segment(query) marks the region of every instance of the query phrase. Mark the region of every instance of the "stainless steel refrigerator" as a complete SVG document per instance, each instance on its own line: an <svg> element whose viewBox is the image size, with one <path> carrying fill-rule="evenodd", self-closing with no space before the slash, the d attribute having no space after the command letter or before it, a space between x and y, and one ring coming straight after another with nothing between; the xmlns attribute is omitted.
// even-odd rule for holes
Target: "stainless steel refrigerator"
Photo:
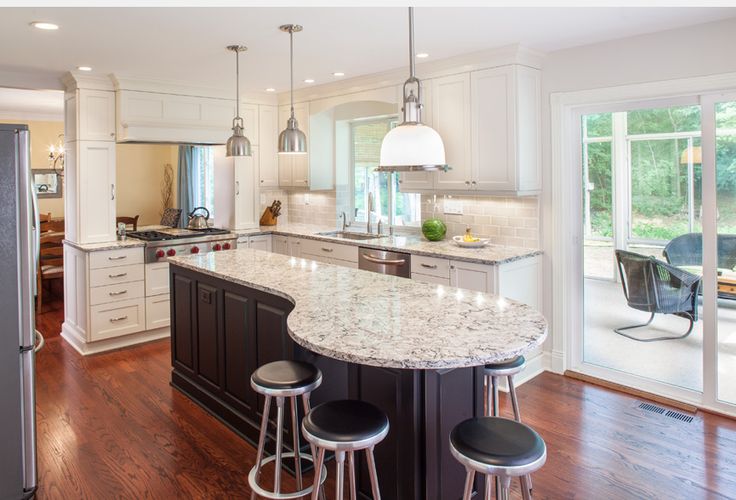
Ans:
<svg viewBox="0 0 736 500"><path fill-rule="evenodd" d="M38 210L31 177L29 154L29 131L26 125L0 125L0 444L0 500L30 498L34 495L37 486L35 400L34 382L37 333L35 329L34 301L39 241Z"/></svg>

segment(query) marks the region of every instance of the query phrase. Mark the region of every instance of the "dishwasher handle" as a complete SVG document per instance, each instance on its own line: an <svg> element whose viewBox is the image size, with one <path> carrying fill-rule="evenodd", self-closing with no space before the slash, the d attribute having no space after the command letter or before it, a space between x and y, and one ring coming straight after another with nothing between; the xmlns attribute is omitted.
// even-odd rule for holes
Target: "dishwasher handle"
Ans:
<svg viewBox="0 0 736 500"><path fill-rule="evenodd" d="M406 261L405 259L382 259L373 255L369 254L363 254L362 257L366 260L373 263L384 265L392 265L401 266L405 265Z"/></svg>

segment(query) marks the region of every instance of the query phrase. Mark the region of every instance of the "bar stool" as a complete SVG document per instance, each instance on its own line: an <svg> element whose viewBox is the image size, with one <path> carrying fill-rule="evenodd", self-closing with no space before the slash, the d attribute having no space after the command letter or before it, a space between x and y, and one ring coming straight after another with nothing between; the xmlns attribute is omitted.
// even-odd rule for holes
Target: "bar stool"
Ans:
<svg viewBox="0 0 736 500"><path fill-rule="evenodd" d="M300 453L298 420L297 416L297 397L301 395L305 416L310 410L309 398L311 392L321 384L322 375L319 369L308 363L287 360L269 363L258 368L251 376L251 387L257 392L265 396L265 400L259 439L256 463L248 475L248 481L252 491L251 500L255 499L257 494L263 497L275 499L293 499L302 497L321 488L313 486L303 488L301 465L302 458L314 463L314 447L311 456ZM282 458L294 458L297 486L298 491L290 493L281 493L281 480ZM270 408L272 398L276 399L277 408L276 445L275 455L263 458L268 429ZM293 441L293 452L282 453L283 441L284 399L290 398ZM275 460L275 472L274 487L272 491L265 489L258 484L262 467ZM326 480L327 471L325 467L320 467L321 472L314 481L317 486Z"/></svg>
<svg viewBox="0 0 736 500"><path fill-rule="evenodd" d="M470 500L475 474L480 473L486 475L486 485L491 484L491 476L498 478L500 485L496 498L502 500L509 500L511 478L518 477L522 480L522 495L525 500L531 499L531 491L527 478L529 474L541 468L546 460L546 446L539 434L529 427L513 420L499 417L480 417L466 420L457 425L452 431L450 437L450 447L452 455L465 467L467 472L463 500ZM486 488L485 500L490 500L490 489Z"/></svg>
<svg viewBox="0 0 736 500"><path fill-rule="evenodd" d="M520 413L513 377L524 369L526 364L524 356L517 356L517 357L497 363L487 364L484 368L484 373L487 392L485 400L486 416L500 416L498 380L499 377L507 377L507 381L515 420L521 422ZM530 491L532 488L532 481L530 475L526 478ZM498 490L499 484L497 479L496 484L496 489ZM489 490L490 484L485 486Z"/></svg>
<svg viewBox="0 0 736 500"><path fill-rule="evenodd" d="M317 479L316 471L323 465L326 450L334 451L337 465L336 490L336 499L342 500L344 485L344 465L346 454L348 461L351 500L357 499L354 455L355 451L365 450L372 491L373 500L381 500L373 451L375 446L385 438L389 430L389 420L385 413L370 403L357 400L339 400L325 403L314 408L302 421L302 429L306 439L317 449L317 455L315 469L315 483ZM312 490L312 500L317 500L317 490Z"/></svg>

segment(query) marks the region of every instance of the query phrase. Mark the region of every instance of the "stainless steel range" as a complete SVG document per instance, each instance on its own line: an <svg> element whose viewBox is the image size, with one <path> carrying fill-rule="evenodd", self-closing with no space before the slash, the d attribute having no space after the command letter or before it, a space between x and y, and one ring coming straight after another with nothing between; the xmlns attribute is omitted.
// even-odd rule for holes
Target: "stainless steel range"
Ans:
<svg viewBox="0 0 736 500"><path fill-rule="evenodd" d="M201 254L213 251L231 250L237 248L237 236L226 229L210 228L199 230L172 228L167 228L156 230L129 232L128 236L145 241L145 263L151 263L163 261L168 257L179 255Z"/></svg>

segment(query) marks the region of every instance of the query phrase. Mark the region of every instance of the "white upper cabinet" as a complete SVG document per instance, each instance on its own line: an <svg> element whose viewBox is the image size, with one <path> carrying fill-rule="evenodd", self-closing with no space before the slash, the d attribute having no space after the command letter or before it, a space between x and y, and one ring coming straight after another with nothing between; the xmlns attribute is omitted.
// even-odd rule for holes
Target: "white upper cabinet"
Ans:
<svg viewBox="0 0 736 500"><path fill-rule="evenodd" d="M115 190L116 176L115 162L116 156L115 142L106 141L77 141L76 149L70 159L77 164L72 166L75 170L74 180L75 184L74 188L75 196L69 201L74 205L69 213L68 217L72 216L76 219L74 225L78 233L69 238L80 243L92 243L114 241L116 237L116 194Z"/></svg>
<svg viewBox="0 0 736 500"><path fill-rule="evenodd" d="M404 172L399 174L399 188L401 192L412 192L433 190L435 181L435 173L431 172ZM423 105L422 114L422 120L424 124L432 126L432 96L433 80L421 80L422 88L422 101ZM397 88L397 93L399 105L398 112L400 122L403 121L403 84Z"/></svg>
<svg viewBox="0 0 736 500"><path fill-rule="evenodd" d="M259 175L259 146L252 146L252 155L249 157L236 157L232 159L234 170L234 229L246 229L258 227L259 217L259 201L258 190L256 186Z"/></svg>
<svg viewBox="0 0 736 500"><path fill-rule="evenodd" d="M472 187L477 191L523 194L531 194L540 190L540 78L538 70L516 65L479 71L471 73Z"/></svg>
<svg viewBox="0 0 736 500"><path fill-rule="evenodd" d="M77 89L73 96L65 101L65 140L68 142L80 140L103 141L115 141L115 93L111 91L99 90Z"/></svg>
<svg viewBox="0 0 736 500"><path fill-rule="evenodd" d="M259 183L261 188L273 188L279 186L278 167L278 138L279 130L278 109L276 106L258 105L259 119L259 145L260 153Z"/></svg>
<svg viewBox="0 0 736 500"><path fill-rule="evenodd" d="M442 138L445 147L446 161L452 170L437 173L435 184L436 190L465 190L470 189L472 184L471 161L471 144L470 123L471 105L470 74L465 73L434 79L432 89L432 125Z"/></svg>
<svg viewBox="0 0 736 500"><path fill-rule="evenodd" d="M300 103L294 105L295 115L299 128L307 137L308 150L307 154L282 154L278 155L278 172L279 186L287 188L309 188L309 107L308 103ZM279 117L276 137L278 141L278 133L286 127L290 114L290 105L279 106Z"/></svg>

